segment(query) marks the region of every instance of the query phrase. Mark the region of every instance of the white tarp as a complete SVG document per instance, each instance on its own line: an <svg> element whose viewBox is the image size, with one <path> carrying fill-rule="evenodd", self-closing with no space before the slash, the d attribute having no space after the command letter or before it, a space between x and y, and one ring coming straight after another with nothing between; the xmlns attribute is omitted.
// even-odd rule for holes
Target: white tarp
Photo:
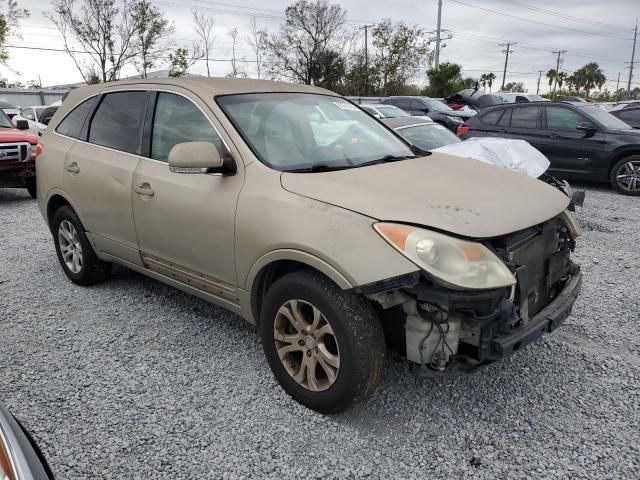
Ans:
<svg viewBox="0 0 640 480"><path fill-rule="evenodd" d="M508 139L485 137L473 137L462 142L446 145L431 151L475 159L487 163L521 172L532 177L537 178L549 168L550 163L544 155L524 140Z"/></svg>

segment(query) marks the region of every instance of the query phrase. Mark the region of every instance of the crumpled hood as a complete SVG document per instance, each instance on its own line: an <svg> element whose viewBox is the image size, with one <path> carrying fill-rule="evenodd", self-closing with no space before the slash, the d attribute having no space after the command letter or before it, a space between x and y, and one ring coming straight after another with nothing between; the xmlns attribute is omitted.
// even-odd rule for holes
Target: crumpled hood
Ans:
<svg viewBox="0 0 640 480"><path fill-rule="evenodd" d="M538 224L555 216L568 207L568 197L550 185L517 172L485 164L479 161L442 154L434 154L427 157L330 172L306 173L282 173L281 178L282 187L290 192L338 206L379 220L416 224L471 238L488 238L511 233Z"/></svg>

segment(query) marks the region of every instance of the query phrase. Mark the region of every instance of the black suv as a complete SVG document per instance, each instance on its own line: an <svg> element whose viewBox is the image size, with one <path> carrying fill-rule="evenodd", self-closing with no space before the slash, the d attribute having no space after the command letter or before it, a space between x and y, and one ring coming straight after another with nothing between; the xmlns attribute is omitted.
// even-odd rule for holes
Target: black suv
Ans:
<svg viewBox="0 0 640 480"><path fill-rule="evenodd" d="M640 131L632 129L629 125L595 105L583 103L532 102L524 104L509 104L490 107L465 122L458 130L458 135L464 139L472 137L501 137L525 140L544 154L551 163L549 171L555 176L569 179L607 181L617 190L628 195L640 195Z"/></svg>
<svg viewBox="0 0 640 480"><path fill-rule="evenodd" d="M456 111L441 101L427 97L397 96L385 98L381 103L398 107L414 116L427 116L435 122L444 126L454 132L456 132L458 127L467 119L476 113L470 112Z"/></svg>

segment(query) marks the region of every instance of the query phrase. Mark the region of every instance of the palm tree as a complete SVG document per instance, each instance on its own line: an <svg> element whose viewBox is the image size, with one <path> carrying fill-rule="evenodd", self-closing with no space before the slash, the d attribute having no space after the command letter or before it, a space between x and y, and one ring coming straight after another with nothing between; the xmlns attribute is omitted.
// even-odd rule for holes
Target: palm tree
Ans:
<svg viewBox="0 0 640 480"><path fill-rule="evenodd" d="M561 72L556 75L556 79L558 87L558 89L560 89L561 91L564 81L567 80L568 76L565 72Z"/></svg>
<svg viewBox="0 0 640 480"><path fill-rule="evenodd" d="M494 80L496 79L496 75L495 74L491 72L486 75L487 83L489 87L490 93L491 91L492 85Z"/></svg>
<svg viewBox="0 0 640 480"><path fill-rule="evenodd" d="M485 90L486 92L487 78L487 74L482 74L480 77L480 83L482 84L484 92Z"/></svg>
<svg viewBox="0 0 640 480"><path fill-rule="evenodd" d="M556 79L557 75L558 72L554 69L551 69L547 71L546 76L549 80L549 87L551 88L555 79Z"/></svg>
<svg viewBox="0 0 640 480"><path fill-rule="evenodd" d="M597 63L591 62L577 70L573 74L578 81L578 87L583 88L588 96L590 91L597 87L599 91L606 82L606 78L604 74Z"/></svg>

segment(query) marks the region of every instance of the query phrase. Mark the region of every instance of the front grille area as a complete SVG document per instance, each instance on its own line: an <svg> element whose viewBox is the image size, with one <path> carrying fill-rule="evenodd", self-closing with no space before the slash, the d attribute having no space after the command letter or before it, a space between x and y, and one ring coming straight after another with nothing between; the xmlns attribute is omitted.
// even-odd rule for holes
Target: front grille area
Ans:
<svg viewBox="0 0 640 480"><path fill-rule="evenodd" d="M533 316L552 301L555 289L553 287L567 275L571 265L569 257L568 235L560 218L554 218L540 225L497 240L494 244L498 252L515 273L518 283L516 290L515 302L520 308L520 312L523 318Z"/></svg>
<svg viewBox="0 0 640 480"><path fill-rule="evenodd" d="M28 160L30 156L31 150L31 145L27 142L21 142L19 143L0 143L0 162L4 161L13 162L20 161L18 162L23 162Z"/></svg>

